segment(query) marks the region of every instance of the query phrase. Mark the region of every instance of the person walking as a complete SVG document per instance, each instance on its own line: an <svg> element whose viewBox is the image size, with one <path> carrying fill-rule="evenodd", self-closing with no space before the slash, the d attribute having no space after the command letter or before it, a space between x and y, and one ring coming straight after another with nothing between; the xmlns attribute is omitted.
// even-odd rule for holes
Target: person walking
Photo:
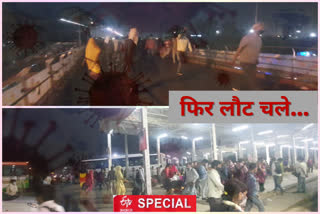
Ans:
<svg viewBox="0 0 320 214"><path fill-rule="evenodd" d="M307 166L308 168L307 173L313 173L313 159L309 158L307 162Z"/></svg>
<svg viewBox="0 0 320 214"><path fill-rule="evenodd" d="M107 179L109 183L109 186L111 194L113 195L116 191L115 192L116 180L114 167L113 165L108 173L108 179Z"/></svg>
<svg viewBox="0 0 320 214"><path fill-rule="evenodd" d="M275 193L279 188L280 191L282 195L284 191L284 190L281 185L283 178L283 166L281 166L282 159L280 157L276 162L274 159L271 168L272 173L274 180L274 189Z"/></svg>
<svg viewBox="0 0 320 214"><path fill-rule="evenodd" d="M146 39L145 46L145 50L147 51L147 55L149 55L154 56L154 55L156 51L157 46L156 41L152 34L151 34L147 40Z"/></svg>
<svg viewBox="0 0 320 214"><path fill-rule="evenodd" d="M207 196L208 177L207 172L205 166L205 165L207 161L205 160L203 160L202 163L199 164L197 168L197 171L199 175L199 179L198 179L196 184L196 188L198 191L198 196L204 200L206 200Z"/></svg>
<svg viewBox="0 0 320 214"><path fill-rule="evenodd" d="M234 178L235 178L244 183L246 183L246 181L248 170L246 165L243 159L240 159L237 163L234 170Z"/></svg>
<svg viewBox="0 0 320 214"><path fill-rule="evenodd" d="M232 61L232 66L234 66L237 59L240 55L240 65L242 68L244 72L245 78L244 77L243 89L248 90L256 90L257 88L257 84L256 73L259 56L261 49L262 45L262 41L260 37L260 36L264 31L264 24L260 23L257 23L253 25L252 29L254 32L247 35L242 38L240 42L239 46L236 52Z"/></svg>
<svg viewBox="0 0 320 214"><path fill-rule="evenodd" d="M172 50L171 48L172 54L172 58L174 65L176 62L176 58L178 58L177 45L177 39L178 38L174 37L171 39L172 43Z"/></svg>
<svg viewBox="0 0 320 214"><path fill-rule="evenodd" d="M116 185L116 195L125 195L126 191L125 185L124 184L125 180L122 173L121 168L121 166L116 166L115 169Z"/></svg>
<svg viewBox="0 0 320 214"><path fill-rule="evenodd" d="M98 171L96 175L97 177L96 176L97 185L95 186L98 186L100 191L101 189L102 191L102 187L104 178L104 171L103 173L102 168L99 172Z"/></svg>
<svg viewBox="0 0 320 214"><path fill-rule="evenodd" d="M246 204L247 196L246 198L247 192L247 188L245 184L244 184L240 181L236 179L232 179L228 181L227 181L224 187L224 192L221 197L221 200L219 200L213 205L215 206L210 206L210 212L244 212L242 206L245 202Z"/></svg>
<svg viewBox="0 0 320 214"><path fill-rule="evenodd" d="M199 176L196 170L192 167L192 163L187 163L187 166L185 174L185 187L182 193L184 195L196 195L196 191L195 184Z"/></svg>
<svg viewBox="0 0 320 214"><path fill-rule="evenodd" d="M260 199L259 198L257 189L256 184L257 183L255 175L257 171L257 167L256 163L250 163L249 166L249 171L247 177L247 184L248 190L247 197L248 197L245 209L246 212L248 212L252 209L253 205L257 206L259 212L263 212L264 210L264 206Z"/></svg>
<svg viewBox="0 0 320 214"><path fill-rule="evenodd" d="M136 60L135 58L136 56L136 51L139 38L139 33L137 29L138 28L131 28L128 35L128 39L124 41L124 71L127 72L133 72L134 70L134 64Z"/></svg>
<svg viewBox="0 0 320 214"><path fill-rule="evenodd" d="M224 189L224 185L221 183L221 179L218 171L221 167L221 162L217 160L214 160L211 164L211 168L208 172L208 193L207 193L209 205L210 205L210 212L215 211L215 206L220 203L222 194L223 194Z"/></svg>
<svg viewBox="0 0 320 214"><path fill-rule="evenodd" d="M187 52L187 48L191 53L192 51L192 46L188 38L183 34L179 34L177 38L177 54L178 64L177 75L179 76L184 75L181 73L181 69L182 63L186 62L185 61L185 53Z"/></svg>
<svg viewBox="0 0 320 214"><path fill-rule="evenodd" d="M299 157L298 162L295 167L295 171L297 176L298 181L297 192L295 193L305 193L306 191L306 177L308 177L307 170L307 166L303 159L304 158L300 158Z"/></svg>
<svg viewBox="0 0 320 214"><path fill-rule="evenodd" d="M265 189L264 186L267 174L266 176L266 168L264 164L262 163L264 162L259 162L258 165L258 169L256 175L259 185L259 190L260 192L264 192Z"/></svg>
<svg viewBox="0 0 320 214"><path fill-rule="evenodd" d="M55 197L54 192L54 187L51 185L43 185L34 189L37 191L35 191L36 199L39 205L38 207L38 211L41 212L65 212L65 208L58 204L54 201Z"/></svg>

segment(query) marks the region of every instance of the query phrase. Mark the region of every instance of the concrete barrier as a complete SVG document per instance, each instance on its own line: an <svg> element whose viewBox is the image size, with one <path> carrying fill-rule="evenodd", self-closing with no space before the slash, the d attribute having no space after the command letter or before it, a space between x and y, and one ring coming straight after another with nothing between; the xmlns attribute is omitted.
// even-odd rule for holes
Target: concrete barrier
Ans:
<svg viewBox="0 0 320 214"><path fill-rule="evenodd" d="M32 66L27 67L17 74L3 83L3 105L37 105L37 102L47 94L54 87L55 83L61 79L75 64L84 53L84 47L77 48L72 48L69 50L54 57L50 58L45 61L46 64L46 68L38 72L32 72Z"/></svg>
<svg viewBox="0 0 320 214"><path fill-rule="evenodd" d="M266 75L274 76L282 78L284 83L291 84L300 87L306 86L309 89L317 89L318 69L318 60L317 56L312 56L308 57L300 56L283 55L275 54L266 54L262 53L259 57L258 71L257 76L260 78L264 78L265 74ZM207 66L220 70L242 74L243 72L238 61L234 67L231 64L231 63L235 53L234 51L222 51L201 49L197 49L190 53L190 51L187 55L187 62L192 63L199 64Z"/></svg>

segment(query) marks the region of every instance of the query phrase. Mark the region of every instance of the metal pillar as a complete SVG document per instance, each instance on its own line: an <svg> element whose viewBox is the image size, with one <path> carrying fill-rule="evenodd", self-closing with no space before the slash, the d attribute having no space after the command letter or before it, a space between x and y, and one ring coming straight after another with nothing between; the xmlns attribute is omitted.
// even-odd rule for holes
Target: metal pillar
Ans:
<svg viewBox="0 0 320 214"><path fill-rule="evenodd" d="M192 143L192 161L196 161L196 156L195 145L195 141L193 138Z"/></svg>
<svg viewBox="0 0 320 214"><path fill-rule="evenodd" d="M258 23L258 3L256 3L255 17L255 23Z"/></svg>
<svg viewBox="0 0 320 214"><path fill-rule="evenodd" d="M160 139L158 136L157 141L157 153L158 161L158 165L159 167L161 163L160 148Z"/></svg>
<svg viewBox="0 0 320 214"><path fill-rule="evenodd" d="M305 150L304 155L305 153L304 157L305 155L305 161L308 161L309 157L309 151L308 142L305 142L304 145L305 145L304 152Z"/></svg>
<svg viewBox="0 0 320 214"><path fill-rule="evenodd" d="M289 148L288 146L288 165L291 166L292 164L291 150L290 146Z"/></svg>
<svg viewBox="0 0 320 214"><path fill-rule="evenodd" d="M269 147L267 144L265 148L266 150L266 160L269 165L270 163L270 156Z"/></svg>
<svg viewBox="0 0 320 214"><path fill-rule="evenodd" d="M296 150L295 139L293 135L292 139L292 143L293 153L292 162L294 166L297 160L297 155Z"/></svg>
<svg viewBox="0 0 320 214"><path fill-rule="evenodd" d="M258 158L256 144L255 146L254 139L254 131L252 126L251 129L251 140L252 156L252 162L257 162Z"/></svg>
<svg viewBox="0 0 320 214"><path fill-rule="evenodd" d="M128 152L128 137L126 133L125 138L125 159L126 169L128 170L129 169L129 165Z"/></svg>
<svg viewBox="0 0 320 214"><path fill-rule="evenodd" d="M211 152L213 160L217 160L218 159L217 155L218 157L217 151L217 147L216 132L215 124L212 124L211 141L211 150L212 150Z"/></svg>
<svg viewBox="0 0 320 214"><path fill-rule="evenodd" d="M146 144L146 148L143 152L144 158L144 167L146 186L146 194L148 195L152 195L151 175L150 159L149 148L148 124L147 117L147 108L145 107L144 106L141 110L142 121L143 129L145 130Z"/></svg>
<svg viewBox="0 0 320 214"><path fill-rule="evenodd" d="M314 162L315 166L317 166L318 162L318 155L317 157L318 150L313 150Z"/></svg>
<svg viewBox="0 0 320 214"><path fill-rule="evenodd" d="M275 157L276 159L281 158L283 157L282 152L282 148L280 144L278 144L277 137L276 138L276 133L274 133L275 148Z"/></svg>
<svg viewBox="0 0 320 214"><path fill-rule="evenodd" d="M241 145L242 144L238 143L238 158L241 159L243 158L243 155Z"/></svg>
<svg viewBox="0 0 320 214"><path fill-rule="evenodd" d="M283 148L281 146L279 152L280 158L283 158Z"/></svg>
<svg viewBox="0 0 320 214"><path fill-rule="evenodd" d="M223 159L223 153L225 152L221 151L220 154L220 160L222 163Z"/></svg>
<svg viewBox="0 0 320 214"><path fill-rule="evenodd" d="M108 142L108 169L111 170L112 162L112 150L111 137L111 133L109 133L107 134Z"/></svg>
<svg viewBox="0 0 320 214"><path fill-rule="evenodd" d="M235 152L232 152L235 154L236 160L237 162L238 160L238 154L235 150Z"/></svg>

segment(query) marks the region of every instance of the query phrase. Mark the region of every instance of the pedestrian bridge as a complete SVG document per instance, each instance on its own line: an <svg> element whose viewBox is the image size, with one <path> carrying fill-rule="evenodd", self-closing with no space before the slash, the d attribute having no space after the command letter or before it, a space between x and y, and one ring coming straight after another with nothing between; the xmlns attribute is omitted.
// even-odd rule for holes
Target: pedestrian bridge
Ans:
<svg viewBox="0 0 320 214"><path fill-rule="evenodd" d="M227 51L197 49L193 52L187 54L186 63L182 65L181 69L183 76L176 76L178 65L173 63L170 57L162 59L158 56L149 56L143 53L140 56L136 64L136 71L138 78L131 81L136 81L137 90L133 90L138 101L126 103L110 98L127 96L128 92L119 90L117 93L112 94L107 86L100 93L109 91L107 96L111 99L110 103L103 105L168 105L168 90L237 90L241 88L243 73L239 65L232 66L230 63L235 52ZM20 70L15 71L15 75L3 82L3 105L90 105L90 95L89 91L91 81L83 77L86 69L83 63L85 46L81 47L75 47L50 57L43 57L43 67L31 64ZM317 68L317 56L312 56L308 57L291 55L267 54L261 54L259 60L258 70L257 74L259 89L264 90L317 90L317 77L318 73Z"/></svg>

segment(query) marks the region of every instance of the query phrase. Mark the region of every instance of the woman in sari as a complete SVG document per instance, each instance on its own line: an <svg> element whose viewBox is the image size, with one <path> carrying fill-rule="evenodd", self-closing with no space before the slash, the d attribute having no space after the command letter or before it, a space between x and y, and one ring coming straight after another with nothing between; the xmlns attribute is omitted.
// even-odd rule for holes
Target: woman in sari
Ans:
<svg viewBox="0 0 320 214"><path fill-rule="evenodd" d="M116 166L115 168L116 184L116 195L125 195L126 191L125 185L124 184L125 180L121 170L121 166Z"/></svg>

